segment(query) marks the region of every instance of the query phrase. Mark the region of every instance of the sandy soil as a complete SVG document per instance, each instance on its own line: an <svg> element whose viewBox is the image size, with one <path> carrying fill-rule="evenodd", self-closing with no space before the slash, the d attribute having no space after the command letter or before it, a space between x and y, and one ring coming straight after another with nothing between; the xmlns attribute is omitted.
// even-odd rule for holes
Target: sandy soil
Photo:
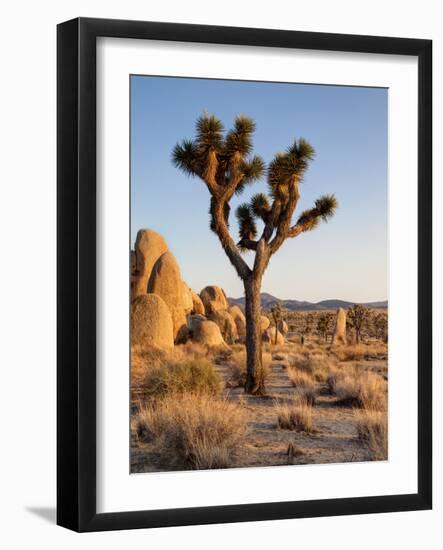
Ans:
<svg viewBox="0 0 443 550"><path fill-rule="evenodd" d="M246 396L242 388L226 389L227 397L242 404L248 411L248 430L244 443L235 456L233 467L251 467L296 464L338 463L354 461L359 462L370 460L370 455L364 444L358 439L354 421L354 409L336 406L334 397L327 395L326 386L318 385L319 394L313 412L313 432L308 434L279 429L274 405L276 401L284 402L291 399L295 392L289 381L286 367L282 361L273 360L271 373L266 383L267 397ZM131 448L131 472L161 471L162 467L152 445L140 442L133 432ZM355 361L359 369L372 370L386 377L386 361L364 361ZM228 378L228 366L223 364L215 366L226 382ZM291 445L291 450L288 455L288 449Z"/></svg>

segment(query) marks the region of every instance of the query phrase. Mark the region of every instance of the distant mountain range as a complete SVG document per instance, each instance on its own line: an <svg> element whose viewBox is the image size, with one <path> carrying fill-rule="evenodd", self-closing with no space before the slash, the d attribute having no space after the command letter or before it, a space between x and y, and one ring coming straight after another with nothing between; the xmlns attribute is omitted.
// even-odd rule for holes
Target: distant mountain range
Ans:
<svg viewBox="0 0 443 550"><path fill-rule="evenodd" d="M337 299L324 300L316 303L306 301L290 300L281 300L267 293L261 293L261 304L263 309L267 310L271 308L273 304L280 303L283 308L293 311L311 311L334 310L340 307L347 309L355 303ZM363 303L362 306L373 308L387 308L388 304L387 300L384 301ZM234 305L244 306L245 301L244 296L240 298L229 298L229 302Z"/></svg>

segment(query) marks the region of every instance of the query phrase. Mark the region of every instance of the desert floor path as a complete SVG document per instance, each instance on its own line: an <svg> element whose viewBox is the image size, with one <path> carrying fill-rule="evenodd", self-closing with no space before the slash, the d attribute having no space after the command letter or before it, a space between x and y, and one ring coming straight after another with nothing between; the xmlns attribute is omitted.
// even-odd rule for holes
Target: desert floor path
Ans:
<svg viewBox="0 0 443 550"><path fill-rule="evenodd" d="M263 397L246 396L241 387L229 391L230 399L240 401L250 416L245 444L237 453L235 467L261 467L274 465L336 463L354 461L358 462L370 459L368 452L358 439L354 421L354 413L352 409L336 406L334 397L320 394L313 409L313 433L309 434L279 429L275 403L291 401L297 393L291 384L285 367L280 361L272 361L272 371L266 383L267 395ZM296 456L292 457L288 456L288 448L291 443L296 450ZM220 375L226 376L225 368L219 366Z"/></svg>

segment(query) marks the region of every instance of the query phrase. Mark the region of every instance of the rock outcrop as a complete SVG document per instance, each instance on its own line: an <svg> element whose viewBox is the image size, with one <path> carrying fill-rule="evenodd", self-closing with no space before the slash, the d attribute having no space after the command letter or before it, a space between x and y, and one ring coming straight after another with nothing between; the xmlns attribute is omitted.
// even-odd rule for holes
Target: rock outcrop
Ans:
<svg viewBox="0 0 443 550"><path fill-rule="evenodd" d="M219 310L209 315L209 320L213 321L217 324L224 339L227 344L234 344L238 339L238 333L236 324L232 316L227 311L223 310Z"/></svg>
<svg viewBox="0 0 443 550"><path fill-rule="evenodd" d="M239 306L231 306L228 311L232 318L233 318L237 328L237 332L239 337L241 338L245 337L246 333L246 321L245 316L243 312Z"/></svg>
<svg viewBox="0 0 443 550"><path fill-rule="evenodd" d="M183 294L183 303L186 316L187 315L191 313L193 309L193 304L192 291L184 281L182 282Z"/></svg>
<svg viewBox="0 0 443 550"><path fill-rule="evenodd" d="M271 327L266 330L264 334L266 335L263 339L263 341L269 342L271 344L275 344L275 337L276 329L275 327ZM277 332L277 344L284 344L285 342L284 336L278 331Z"/></svg>
<svg viewBox="0 0 443 550"><path fill-rule="evenodd" d="M278 330L284 335L286 335L287 334L289 329L287 324L284 320L280 320L278 323Z"/></svg>
<svg viewBox="0 0 443 550"><path fill-rule="evenodd" d="M205 308L203 303L199 295L192 290L191 291L191 295L193 303L193 307L191 313L194 315L204 315L205 313Z"/></svg>
<svg viewBox="0 0 443 550"><path fill-rule="evenodd" d="M168 247L162 236L158 233L150 229L142 229L138 231L135 246L135 250L131 252L131 265L132 269L131 276L131 298L132 300L139 296L147 293L149 279L154 265L163 253L168 252Z"/></svg>
<svg viewBox="0 0 443 550"><path fill-rule="evenodd" d="M346 328L346 312L343 308L339 308L337 311L335 327L333 339L333 345L347 345Z"/></svg>
<svg viewBox="0 0 443 550"><path fill-rule="evenodd" d="M168 349L172 348L174 344L173 325L172 317L168 307L162 298L155 294L143 294L134 299L131 305L131 341L132 345L139 345L143 348L156 347L154 348Z"/></svg>
<svg viewBox="0 0 443 550"><path fill-rule="evenodd" d="M261 318L261 331L263 332L267 330L269 328L270 324L270 320L266 316L262 315Z"/></svg>
<svg viewBox="0 0 443 550"><path fill-rule="evenodd" d="M200 296L205 308L205 312L207 316L220 310L228 310L229 304L225 292L219 287L211 285L206 287L201 291Z"/></svg>
<svg viewBox="0 0 443 550"><path fill-rule="evenodd" d="M193 333L193 341L210 347L224 345L225 343L223 339L222 335L218 326L215 322L208 320L196 323Z"/></svg>
<svg viewBox="0 0 443 550"><path fill-rule="evenodd" d="M186 326L185 302L183 295L183 285L180 270L175 258L171 252L167 251L159 257L152 270L148 284L148 292L156 294L162 298L170 310L173 322L174 340L183 326Z"/></svg>
<svg viewBox="0 0 443 550"><path fill-rule="evenodd" d="M198 314L194 314L196 315L189 315L187 319L187 325L191 333L191 337L194 332L196 328L197 324L207 320L207 319L204 315Z"/></svg>

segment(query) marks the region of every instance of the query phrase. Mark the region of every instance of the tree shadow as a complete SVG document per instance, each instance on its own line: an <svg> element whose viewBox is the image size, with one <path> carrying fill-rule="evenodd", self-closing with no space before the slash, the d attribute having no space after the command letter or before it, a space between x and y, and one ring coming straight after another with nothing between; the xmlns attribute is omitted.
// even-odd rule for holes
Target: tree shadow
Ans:
<svg viewBox="0 0 443 550"><path fill-rule="evenodd" d="M56 507L35 507L27 507L26 510L31 513L45 520L50 523L55 524L56 522Z"/></svg>

